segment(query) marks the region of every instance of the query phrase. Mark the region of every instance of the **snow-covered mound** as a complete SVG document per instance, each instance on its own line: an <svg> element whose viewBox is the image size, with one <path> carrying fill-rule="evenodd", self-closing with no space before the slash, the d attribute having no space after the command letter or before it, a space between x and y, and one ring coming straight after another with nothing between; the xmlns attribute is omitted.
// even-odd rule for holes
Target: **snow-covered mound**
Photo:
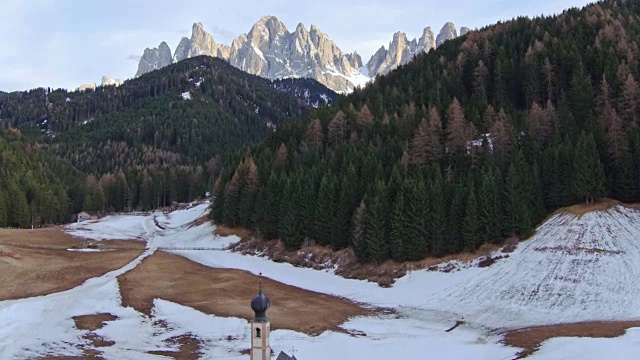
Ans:
<svg viewBox="0 0 640 360"><path fill-rule="evenodd" d="M98 221L92 221L90 220L71 224L66 227L66 232L71 235L83 238L95 240L125 240L142 239L145 233L145 223L151 220L149 217L142 213L137 215L133 214L108 216Z"/></svg>
<svg viewBox="0 0 640 360"><path fill-rule="evenodd" d="M532 238L520 244L509 258L501 260L471 277L434 295L429 302L429 306L458 313L465 316L465 320L495 328L516 327L557 323L605 320L630 320L640 318L640 215L640 211L621 206L617 206L605 211L594 211L581 216L562 213L556 215L540 226Z"/></svg>

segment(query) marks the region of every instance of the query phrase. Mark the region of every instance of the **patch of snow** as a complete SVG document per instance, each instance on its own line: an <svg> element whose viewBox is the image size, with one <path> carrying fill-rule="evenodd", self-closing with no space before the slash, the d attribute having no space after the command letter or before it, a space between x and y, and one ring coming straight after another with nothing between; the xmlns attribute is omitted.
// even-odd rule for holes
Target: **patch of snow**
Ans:
<svg viewBox="0 0 640 360"><path fill-rule="evenodd" d="M266 60L262 52L256 45L252 43L252 47L256 54L266 62Z"/></svg>
<svg viewBox="0 0 640 360"><path fill-rule="evenodd" d="M368 69L366 65L364 65L359 68L359 70L360 74L366 77L371 78L371 75L370 77Z"/></svg>
<svg viewBox="0 0 640 360"><path fill-rule="evenodd" d="M573 322L623 320L640 318L640 265L640 211L620 206L605 211L588 212L582 216L561 213L554 216L538 228L532 238L519 244L516 250L506 259L500 260L488 268L472 270L476 274L463 282L452 285L424 300L424 306L459 313L472 322L494 328L517 327Z"/></svg>
<svg viewBox="0 0 640 360"><path fill-rule="evenodd" d="M98 252L111 251L111 249L98 249L84 248L78 249L70 248L66 250L72 252Z"/></svg>
<svg viewBox="0 0 640 360"><path fill-rule="evenodd" d="M373 283L337 277L332 270L318 271L223 250L238 237L215 237L212 223L195 221L208 214L208 202L167 214L111 216L92 223L73 224L66 228L69 233L98 239L139 237L148 240L148 250L131 264L68 291L41 297L0 302L0 352L9 358L42 356L46 350L54 349L56 354L75 356L82 355L76 345L85 343L83 332L75 329L71 316L107 312L120 317L95 333L107 340L116 341L116 345L102 349L106 358L146 358L148 350L172 348L162 341L189 331L203 341L204 358L246 359L239 351L247 348L249 329L246 320L207 315L188 307L161 300L155 300L154 316L168 324L168 329L159 329L151 320L129 308L121 308L115 276L131 269L157 248L168 247L169 251L210 267L247 270L304 289L340 296L370 305L394 308L395 314L353 318L340 326L348 333L328 331L316 337L286 330L276 330L271 334L272 346L277 353L295 346L300 357L308 360L332 358L393 358L512 359L519 350L502 345L497 337L487 334L485 327L498 328L581 321L631 319L640 317L640 243L640 211L620 207L578 216L558 213L539 228L531 239L519 244L514 252L487 268L468 267L452 273L432 272L424 270L410 272L389 288L382 288ZM631 359L637 357L640 340L640 329L630 329L625 336L613 339L561 338L546 341L532 359L601 358ZM449 333L443 331L464 316L466 324ZM17 338L14 334L35 334ZM212 250L195 251L195 247Z"/></svg>
<svg viewBox="0 0 640 360"><path fill-rule="evenodd" d="M187 92L182 93L181 95L183 100L185 101L187 100L191 100L192 98L190 92L187 91Z"/></svg>
<svg viewBox="0 0 640 360"><path fill-rule="evenodd" d="M592 360L610 359L623 360L635 360L639 358L640 354L640 328L632 328L627 330L626 334L620 337L612 338L587 338L571 337L553 338L544 342L539 350L535 353L527 358L533 360L564 360L569 359Z"/></svg>
<svg viewBox="0 0 640 360"><path fill-rule="evenodd" d="M372 81L373 81L373 79L361 73L358 73L346 78L357 87L362 87L366 86L366 84Z"/></svg>
<svg viewBox="0 0 640 360"><path fill-rule="evenodd" d="M67 233L73 236L94 240L111 240L142 239L148 228L153 225L152 220L148 216L138 215L115 215L105 217L98 221L84 222L70 224L65 229ZM150 220L152 224L148 224Z"/></svg>

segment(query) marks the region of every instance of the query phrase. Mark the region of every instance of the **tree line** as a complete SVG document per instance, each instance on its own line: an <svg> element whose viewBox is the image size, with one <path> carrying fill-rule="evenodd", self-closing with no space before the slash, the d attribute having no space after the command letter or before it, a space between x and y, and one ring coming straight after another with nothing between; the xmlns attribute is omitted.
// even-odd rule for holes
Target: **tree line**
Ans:
<svg viewBox="0 0 640 360"><path fill-rule="evenodd" d="M526 236L550 213L563 206L581 202L592 202L606 195L627 202L640 201L640 145L638 71L640 32L640 8L636 3L611 1L569 10L556 17L520 18L476 31L441 46L342 99L337 107L318 110L304 121L290 121L271 131L264 143L250 147L227 162L216 182L211 216L218 223L249 228L265 239L281 238L290 249L314 243L339 249L351 246L360 260L378 262L391 258L399 261L420 259L428 254L439 256L477 248L484 243L499 242L510 236Z"/></svg>

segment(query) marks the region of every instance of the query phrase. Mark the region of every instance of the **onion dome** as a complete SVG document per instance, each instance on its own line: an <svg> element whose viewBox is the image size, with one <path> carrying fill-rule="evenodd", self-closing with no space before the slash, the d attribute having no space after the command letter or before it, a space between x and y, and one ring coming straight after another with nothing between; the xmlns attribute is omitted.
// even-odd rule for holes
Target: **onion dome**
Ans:
<svg viewBox="0 0 640 360"><path fill-rule="evenodd" d="M266 312L270 306L270 301L268 297L263 293L261 283L258 294L251 302L251 308L255 313L255 317L252 321L262 322L266 322L270 320L266 316Z"/></svg>

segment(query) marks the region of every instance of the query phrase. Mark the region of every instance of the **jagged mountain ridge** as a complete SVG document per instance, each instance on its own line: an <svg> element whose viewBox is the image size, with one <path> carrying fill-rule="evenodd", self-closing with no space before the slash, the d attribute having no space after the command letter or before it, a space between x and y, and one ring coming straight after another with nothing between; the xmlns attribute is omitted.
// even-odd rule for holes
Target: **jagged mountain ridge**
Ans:
<svg viewBox="0 0 640 360"><path fill-rule="evenodd" d="M414 56L423 51L427 51L448 39L457 37L455 26L448 22L436 38L428 26L419 40L408 41L405 33L397 32L387 51L383 46L366 64L367 74L360 73L365 66L358 52L345 53L324 33L314 24L308 30L301 22L292 33L284 24L274 16L264 16L246 33L235 38L230 46L216 43L212 36L206 32L202 23L193 23L191 38L182 37L173 54L167 44L163 42L156 48L146 49L140 61L136 77L178 61L200 55L207 55L224 59L234 66L249 73L270 79L297 78L312 78L336 92L349 92L356 86L365 84L372 76L385 74L399 66L408 63Z"/></svg>
<svg viewBox="0 0 640 360"><path fill-rule="evenodd" d="M273 16L267 16L260 19L247 34L242 34L233 41L231 46L217 44L211 35L206 32L202 23L193 23L191 38L182 37L172 57L169 47L163 41L158 48L146 49L140 61L136 77L174 62L200 55L207 55L221 58L243 71L269 79L298 78L313 78L336 92L346 92L356 86L355 79L360 74L359 70L362 65L362 58L356 53L346 54L325 34L313 24L309 30L302 24L298 24L294 32L290 32L283 23Z"/></svg>
<svg viewBox="0 0 640 360"><path fill-rule="evenodd" d="M387 49L383 46L374 54L366 65L369 76L374 77L377 75L385 75L400 65L404 65L411 61L414 57L422 52L427 52L442 45L445 41L457 38L458 34L453 23L447 22L440 31L436 37L430 27L426 27L423 31L422 37L409 41L405 32L396 32ZM463 26L460 31L460 36L464 36L470 30Z"/></svg>

